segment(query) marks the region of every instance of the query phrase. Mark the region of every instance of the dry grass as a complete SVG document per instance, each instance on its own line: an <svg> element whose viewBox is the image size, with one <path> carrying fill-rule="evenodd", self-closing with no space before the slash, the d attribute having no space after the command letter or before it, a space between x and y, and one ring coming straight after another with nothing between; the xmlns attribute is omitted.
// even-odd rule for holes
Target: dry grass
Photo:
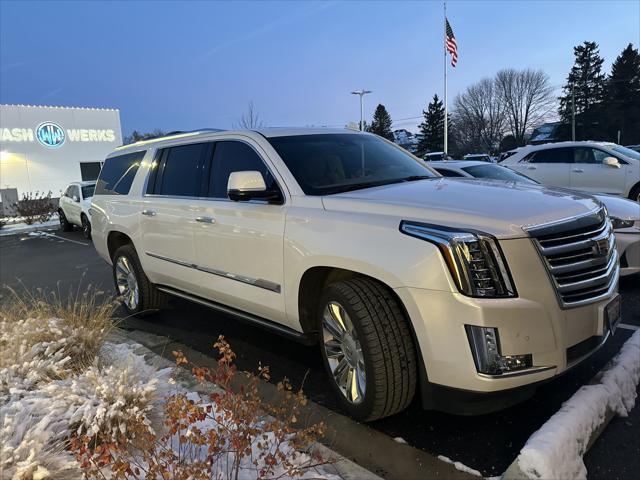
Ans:
<svg viewBox="0 0 640 480"><path fill-rule="evenodd" d="M33 348L38 345L45 346L53 342L62 342L61 347L64 354L70 357L67 367L76 372L84 370L94 359L108 334L114 326L113 314L118 304L106 297L103 293L89 286L83 291L77 291L64 296L59 293L42 290L29 291L25 289L22 294L11 288L5 287L7 293L0 307L0 368L18 363L27 355L34 356ZM52 354L44 348L42 354ZM56 318L55 322L49 321Z"/></svg>

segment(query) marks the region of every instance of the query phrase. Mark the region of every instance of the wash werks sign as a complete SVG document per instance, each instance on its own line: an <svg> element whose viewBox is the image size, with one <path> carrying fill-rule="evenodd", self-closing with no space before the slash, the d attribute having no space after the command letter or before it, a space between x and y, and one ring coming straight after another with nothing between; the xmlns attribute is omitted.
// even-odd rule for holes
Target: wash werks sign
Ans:
<svg viewBox="0 0 640 480"><path fill-rule="evenodd" d="M43 146L49 148L56 148L62 146L66 141L71 142L114 142L116 138L114 129L79 129L77 128L65 129L57 123L47 121L38 125L35 129L29 128L4 128L0 129L0 141L4 142L21 143L29 143L37 141Z"/></svg>

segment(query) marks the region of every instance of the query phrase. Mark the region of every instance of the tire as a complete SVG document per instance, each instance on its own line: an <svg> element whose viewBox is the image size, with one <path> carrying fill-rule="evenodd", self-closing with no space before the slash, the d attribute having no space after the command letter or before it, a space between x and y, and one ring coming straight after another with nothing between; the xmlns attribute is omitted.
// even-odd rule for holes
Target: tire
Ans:
<svg viewBox="0 0 640 480"><path fill-rule="evenodd" d="M415 394L417 374L415 348L406 318L398 301L386 287L375 281L365 278L355 278L330 284L323 292L318 313L320 337L320 349L332 388L336 394L342 407L357 420L370 421L389 416L404 410L411 402ZM342 341L338 341L335 333L337 315L346 316ZM344 380L345 376L336 373L347 369L346 379L355 377L350 389L341 388L336 376ZM344 334L350 330L350 323L355 336ZM364 365L364 379L360 372ZM356 394L351 393L355 388Z"/></svg>
<svg viewBox="0 0 640 480"><path fill-rule="evenodd" d="M141 316L160 310L165 305L166 297L163 293L158 291L156 287L150 282L143 270L136 252L133 245L130 244L119 247L113 255L112 264L113 276L116 292L116 294L122 298L122 303L125 309L129 314ZM126 282L126 287L122 282Z"/></svg>
<svg viewBox="0 0 640 480"><path fill-rule="evenodd" d="M92 239L91 238L91 224L86 216L87 215L82 214L81 216L82 230L83 236L88 240Z"/></svg>
<svg viewBox="0 0 640 480"><path fill-rule="evenodd" d="M60 226L60 230L64 232L67 232L73 230L73 224L69 223L62 209L59 209L58 211Z"/></svg>
<svg viewBox="0 0 640 480"><path fill-rule="evenodd" d="M629 199L633 200L639 203L640 203L640 183L639 183L632 188L630 192Z"/></svg>

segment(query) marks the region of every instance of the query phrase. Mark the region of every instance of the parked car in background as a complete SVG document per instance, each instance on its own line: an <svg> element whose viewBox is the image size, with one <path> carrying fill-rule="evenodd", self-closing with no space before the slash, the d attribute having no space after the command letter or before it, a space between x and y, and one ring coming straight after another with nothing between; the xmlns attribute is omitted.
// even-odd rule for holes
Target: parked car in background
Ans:
<svg viewBox="0 0 640 480"><path fill-rule="evenodd" d="M130 315L161 308L167 294L187 299L296 340L319 346L330 385L344 410L362 421L390 416L408 406L418 391L424 407L469 414L498 410L529 397L539 383L553 378L579 363L606 342L620 318L617 251L605 209L596 199L529 185L447 179L395 144L370 133L324 129L262 129L258 131L192 132L121 146L105 159L91 207L95 250L111 265L117 291Z"/></svg>
<svg viewBox="0 0 640 480"><path fill-rule="evenodd" d="M493 158L488 154L466 154L468 155L464 155L463 160L474 161L480 161L490 163L495 163Z"/></svg>
<svg viewBox="0 0 640 480"><path fill-rule="evenodd" d="M85 181L83 182L74 182L69 185L60 199L58 211L60 226L63 231L71 231L75 225L81 227L84 237L90 240L91 236L91 216L90 211L92 196L93 198L96 182L94 181Z"/></svg>
<svg viewBox="0 0 640 480"><path fill-rule="evenodd" d="M422 156L422 158L426 161L435 161L444 160L451 157L446 156L444 152L430 152Z"/></svg>
<svg viewBox="0 0 640 480"><path fill-rule="evenodd" d="M589 193L601 193L621 196L640 202L640 153L628 148L612 143L588 141L563 142L521 147L512 155L503 160L501 164L526 175L545 185L564 187Z"/></svg>
<svg viewBox="0 0 640 480"><path fill-rule="evenodd" d="M620 276L628 275L640 272L640 205L634 201L610 195L597 194L593 196L606 206L615 234L617 247L620 257ZM445 177L466 177L515 182L533 184L538 182L522 174L501 165L489 165L483 162L468 162L464 161L458 162L433 162L430 166Z"/></svg>
<svg viewBox="0 0 640 480"><path fill-rule="evenodd" d="M625 147L640 153L640 145L629 145Z"/></svg>

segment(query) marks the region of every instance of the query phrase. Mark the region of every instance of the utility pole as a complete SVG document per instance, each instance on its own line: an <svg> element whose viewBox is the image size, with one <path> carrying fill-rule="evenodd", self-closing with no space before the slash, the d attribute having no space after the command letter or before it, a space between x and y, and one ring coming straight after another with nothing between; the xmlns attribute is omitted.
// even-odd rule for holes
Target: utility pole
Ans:
<svg viewBox="0 0 640 480"><path fill-rule="evenodd" d="M575 82L571 83L572 105L572 141L576 141L575 120L575 93L574 89L575 85Z"/></svg>
<svg viewBox="0 0 640 480"><path fill-rule="evenodd" d="M361 89L362 90L352 91L351 94L358 95L359 95L360 99L360 121L359 128L360 126L360 131L364 131L364 126L363 105L363 99L364 95L371 93L372 93L372 91Z"/></svg>

